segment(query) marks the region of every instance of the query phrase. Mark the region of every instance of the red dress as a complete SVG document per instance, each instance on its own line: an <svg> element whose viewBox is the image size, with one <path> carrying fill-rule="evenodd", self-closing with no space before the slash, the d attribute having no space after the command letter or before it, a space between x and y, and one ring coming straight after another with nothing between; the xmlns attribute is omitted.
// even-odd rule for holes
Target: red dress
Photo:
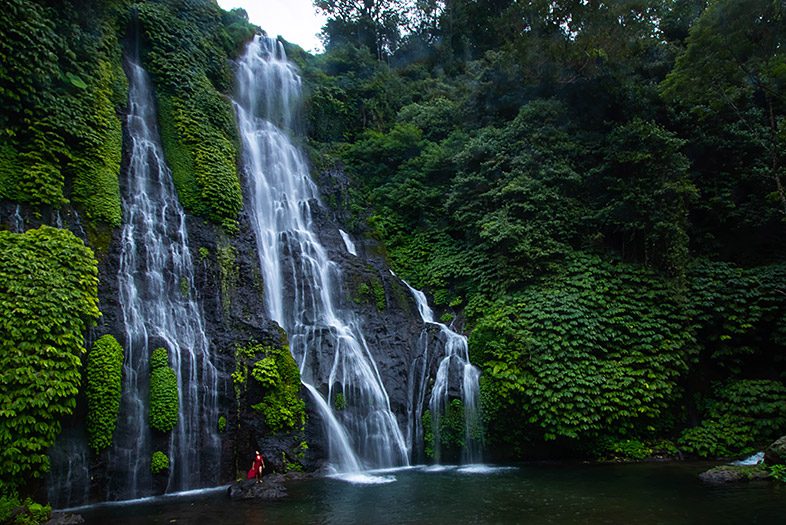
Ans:
<svg viewBox="0 0 786 525"><path fill-rule="evenodd" d="M260 471L263 465L263 459L261 455L256 455L252 468L248 471L247 475L247 479L254 479L258 474L261 478L261 473Z"/></svg>

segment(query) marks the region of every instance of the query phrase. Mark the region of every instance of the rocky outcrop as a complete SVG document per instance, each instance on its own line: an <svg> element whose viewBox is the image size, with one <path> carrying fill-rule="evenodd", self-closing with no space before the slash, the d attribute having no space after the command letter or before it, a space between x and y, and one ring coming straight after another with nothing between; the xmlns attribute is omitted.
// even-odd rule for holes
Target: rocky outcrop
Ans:
<svg viewBox="0 0 786 525"><path fill-rule="evenodd" d="M305 479L311 476L306 474L296 473L289 473L287 474L270 474L263 477L259 483L255 479L247 480L237 481L228 487L228 494L231 500L277 500L287 497L286 483L292 481Z"/></svg>
<svg viewBox="0 0 786 525"><path fill-rule="evenodd" d="M760 466L743 466L723 465L711 469L700 474L699 477L705 483L717 484L737 482L758 481L769 479L770 475L766 469Z"/></svg>
<svg viewBox="0 0 786 525"><path fill-rule="evenodd" d="M82 516L78 514L68 513L62 513L54 512L51 517L44 525L78 525L84 523L84 520Z"/></svg>
<svg viewBox="0 0 786 525"><path fill-rule="evenodd" d="M768 465L781 465L786 464L786 436L783 436L774 442L765 449L764 462Z"/></svg>

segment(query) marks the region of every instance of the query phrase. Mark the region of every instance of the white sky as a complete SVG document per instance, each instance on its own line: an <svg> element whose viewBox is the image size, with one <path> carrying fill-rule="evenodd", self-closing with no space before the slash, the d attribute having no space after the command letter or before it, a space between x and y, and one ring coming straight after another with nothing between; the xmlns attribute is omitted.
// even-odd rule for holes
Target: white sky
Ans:
<svg viewBox="0 0 786 525"><path fill-rule="evenodd" d="M225 10L240 7L247 11L250 22L261 27L271 36L281 36L288 41L297 44L308 51L322 51L322 45L317 35L320 31L325 22L324 17L317 14L311 0L218 0L218 4Z"/></svg>

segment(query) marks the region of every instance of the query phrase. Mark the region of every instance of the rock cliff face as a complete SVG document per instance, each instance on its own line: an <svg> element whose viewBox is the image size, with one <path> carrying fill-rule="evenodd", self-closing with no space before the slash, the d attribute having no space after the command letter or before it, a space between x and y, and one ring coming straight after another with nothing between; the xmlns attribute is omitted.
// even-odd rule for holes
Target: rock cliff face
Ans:
<svg viewBox="0 0 786 525"><path fill-rule="evenodd" d="M301 390L308 416L304 431L272 433L260 413L250 407L262 396L252 390L246 399L237 400L231 376L236 367L235 356L236 347L251 343L279 346L286 344L286 333L265 315L264 290L255 241L247 215L242 213L238 231L231 235L201 218L188 216L187 225L195 271L195 287L203 309L207 332L219 376L221 413L226 416L226 429L221 435L221 482L230 482L248 471L254 449L260 449L266 457L269 469L281 472L292 469L316 470L322 466L327 455L322 424L305 389ZM403 431L408 425L408 373L419 352L418 340L423 329L414 300L405 285L391 274L377 244L370 240L356 239L358 256L347 251L336 220L344 214L341 210L319 207L314 203L314 227L331 260L341 267L343 278L340 308L352 308L361 320L363 332L390 399L391 407ZM21 218L25 229L59 221L93 246L99 261L99 295L102 318L88 336L87 345L105 333L114 334L122 344L124 331L121 308L118 299L118 280L120 249L120 230L87 231L73 210L68 209L48 217L37 216L24 207L19 208L5 204L2 209L3 219L12 230ZM77 490L77 497L68 504L78 502L83 492L92 500L105 498L101 487L109 475L104 454L89 454L90 488ZM85 420L84 400L80 398L74 417L64 425L72 430L70 439L84 440L84 433L79 431ZM328 385L327 370L316 375L318 388L326 392ZM306 451L302 446L304 440L309 445ZM154 488L163 492L164 485Z"/></svg>

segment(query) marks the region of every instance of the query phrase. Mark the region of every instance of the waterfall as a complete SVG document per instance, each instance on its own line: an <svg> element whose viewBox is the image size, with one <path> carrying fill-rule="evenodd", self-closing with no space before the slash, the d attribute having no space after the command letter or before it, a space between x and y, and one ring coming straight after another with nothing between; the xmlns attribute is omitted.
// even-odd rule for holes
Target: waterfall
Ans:
<svg viewBox="0 0 786 525"><path fill-rule="evenodd" d="M302 382L313 398L325 428L329 447L329 460L338 473L408 464L407 447L376 365L354 312L340 306L341 272L318 239L312 220L312 208L321 205L303 153L293 142L301 97L301 80L295 69L287 60L282 45L273 39L256 36L238 63L236 109L242 143L247 205L257 242L259 259L264 279L267 314L285 329L289 337L290 349L300 369Z"/></svg>
<svg viewBox="0 0 786 525"><path fill-rule="evenodd" d="M356 248L354 243L347 233L343 229L338 229L348 253L352 255L357 256Z"/></svg>
<svg viewBox="0 0 786 525"><path fill-rule="evenodd" d="M13 218L14 224L14 233L24 233L24 220L21 214L20 205L16 204L15 210Z"/></svg>
<svg viewBox="0 0 786 525"><path fill-rule="evenodd" d="M192 260L189 248L184 212L177 199L170 172L165 163L156 124L156 114L148 74L138 65L129 61L129 112L126 123L131 145L130 158L123 196L122 244L118 276L119 298L125 330L123 390L118 427L108 461L108 499L136 498L152 493L154 481L150 469L151 452L161 447L170 459L166 492L217 484L220 446L217 430L218 408L218 384L217 371L212 363L201 308L197 301ZM177 378L179 401L178 422L169 436L155 434L148 426L149 356L156 347L165 347Z"/></svg>
<svg viewBox="0 0 786 525"><path fill-rule="evenodd" d="M411 287L407 282L403 281L416 300L420 315L425 325L420 337L422 356L413 362L409 376L410 387L409 394L411 441L414 447L417 436L422 435L421 421L428 378L429 358L429 327L437 327L440 335L440 341L444 354L439 363L429 402L434 440L434 459L438 464L441 459L440 434L440 422L446 411L450 400L451 386L459 389L464 410L465 444L462 453L462 462L467 463L480 463L482 445L479 435L479 369L471 364L469 360L467 339L444 324L436 321L424 293ZM460 376L461 380L460 384L456 385L456 376ZM436 349L432 355L437 355Z"/></svg>

